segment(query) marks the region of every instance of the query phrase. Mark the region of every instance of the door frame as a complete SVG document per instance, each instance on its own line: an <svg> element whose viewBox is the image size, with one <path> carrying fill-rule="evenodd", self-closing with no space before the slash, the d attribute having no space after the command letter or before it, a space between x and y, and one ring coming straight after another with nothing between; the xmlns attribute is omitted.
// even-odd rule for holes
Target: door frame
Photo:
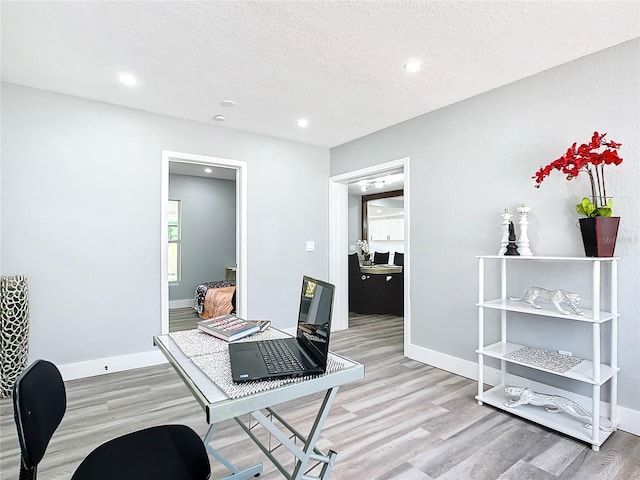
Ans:
<svg viewBox="0 0 640 480"><path fill-rule="evenodd" d="M168 219L169 162L187 163L199 165L234 169L236 173L236 262L237 266L236 279L236 304L239 317L243 316L247 310L247 182L247 165L244 161L187 153L162 150L161 196L161 223L160 227L161 255L161 271L160 280L161 302L161 333L166 335L169 331L169 297L168 270L168 232L166 227Z"/></svg>
<svg viewBox="0 0 640 480"><path fill-rule="evenodd" d="M402 167L404 175L404 242L405 258L409 260L403 267L404 281L404 346L405 356L410 342L410 327L411 321L410 298L410 212L410 157L404 157L399 159L334 176L329 177L329 281L336 286L333 313L333 325L335 330L343 330L349 328L348 295L348 266L347 257L349 253L348 238L348 184L368 176L382 174Z"/></svg>

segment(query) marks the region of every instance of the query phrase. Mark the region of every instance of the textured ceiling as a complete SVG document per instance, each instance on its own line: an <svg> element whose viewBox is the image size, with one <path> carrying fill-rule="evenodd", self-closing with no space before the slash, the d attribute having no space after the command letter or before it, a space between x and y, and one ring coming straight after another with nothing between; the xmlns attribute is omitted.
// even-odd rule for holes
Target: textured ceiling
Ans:
<svg viewBox="0 0 640 480"><path fill-rule="evenodd" d="M2 81L28 86L325 147L331 147L619 43L640 36L640 1L496 2L351 1L334 1L87 2L2 2ZM122 70L135 74L140 81L133 89L120 85L115 78ZM410 58L422 59L425 68L417 74L407 75L401 65ZM303 130L294 123L301 117L309 118L309 126ZM224 108L219 103L226 98L236 101L235 108ZM224 113L226 121L217 123L211 117Z"/></svg>

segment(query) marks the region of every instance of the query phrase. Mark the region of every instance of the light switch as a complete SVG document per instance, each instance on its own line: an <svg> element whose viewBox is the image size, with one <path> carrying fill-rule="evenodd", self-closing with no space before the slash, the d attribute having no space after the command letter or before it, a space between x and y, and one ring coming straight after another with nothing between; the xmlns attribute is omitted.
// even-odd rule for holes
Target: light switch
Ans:
<svg viewBox="0 0 640 480"><path fill-rule="evenodd" d="M311 240L307 240L309 241L306 241L306 251L309 252L315 251L315 242Z"/></svg>

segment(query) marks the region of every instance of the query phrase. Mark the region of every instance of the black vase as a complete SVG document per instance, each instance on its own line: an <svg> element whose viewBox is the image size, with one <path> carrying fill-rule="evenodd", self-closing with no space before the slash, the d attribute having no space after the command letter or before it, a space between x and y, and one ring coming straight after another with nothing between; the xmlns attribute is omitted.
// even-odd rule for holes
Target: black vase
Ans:
<svg viewBox="0 0 640 480"><path fill-rule="evenodd" d="M586 257L613 257L620 217L604 217L598 216L596 217L579 219L585 252Z"/></svg>

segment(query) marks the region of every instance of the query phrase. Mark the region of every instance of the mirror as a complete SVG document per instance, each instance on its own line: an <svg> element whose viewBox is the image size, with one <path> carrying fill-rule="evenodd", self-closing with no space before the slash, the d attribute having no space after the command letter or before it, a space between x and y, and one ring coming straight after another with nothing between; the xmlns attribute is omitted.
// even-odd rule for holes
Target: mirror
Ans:
<svg viewBox="0 0 640 480"><path fill-rule="evenodd" d="M393 191L362 196L362 238L367 240L372 252L388 252L392 254L396 252L404 252L404 202L403 189Z"/></svg>

